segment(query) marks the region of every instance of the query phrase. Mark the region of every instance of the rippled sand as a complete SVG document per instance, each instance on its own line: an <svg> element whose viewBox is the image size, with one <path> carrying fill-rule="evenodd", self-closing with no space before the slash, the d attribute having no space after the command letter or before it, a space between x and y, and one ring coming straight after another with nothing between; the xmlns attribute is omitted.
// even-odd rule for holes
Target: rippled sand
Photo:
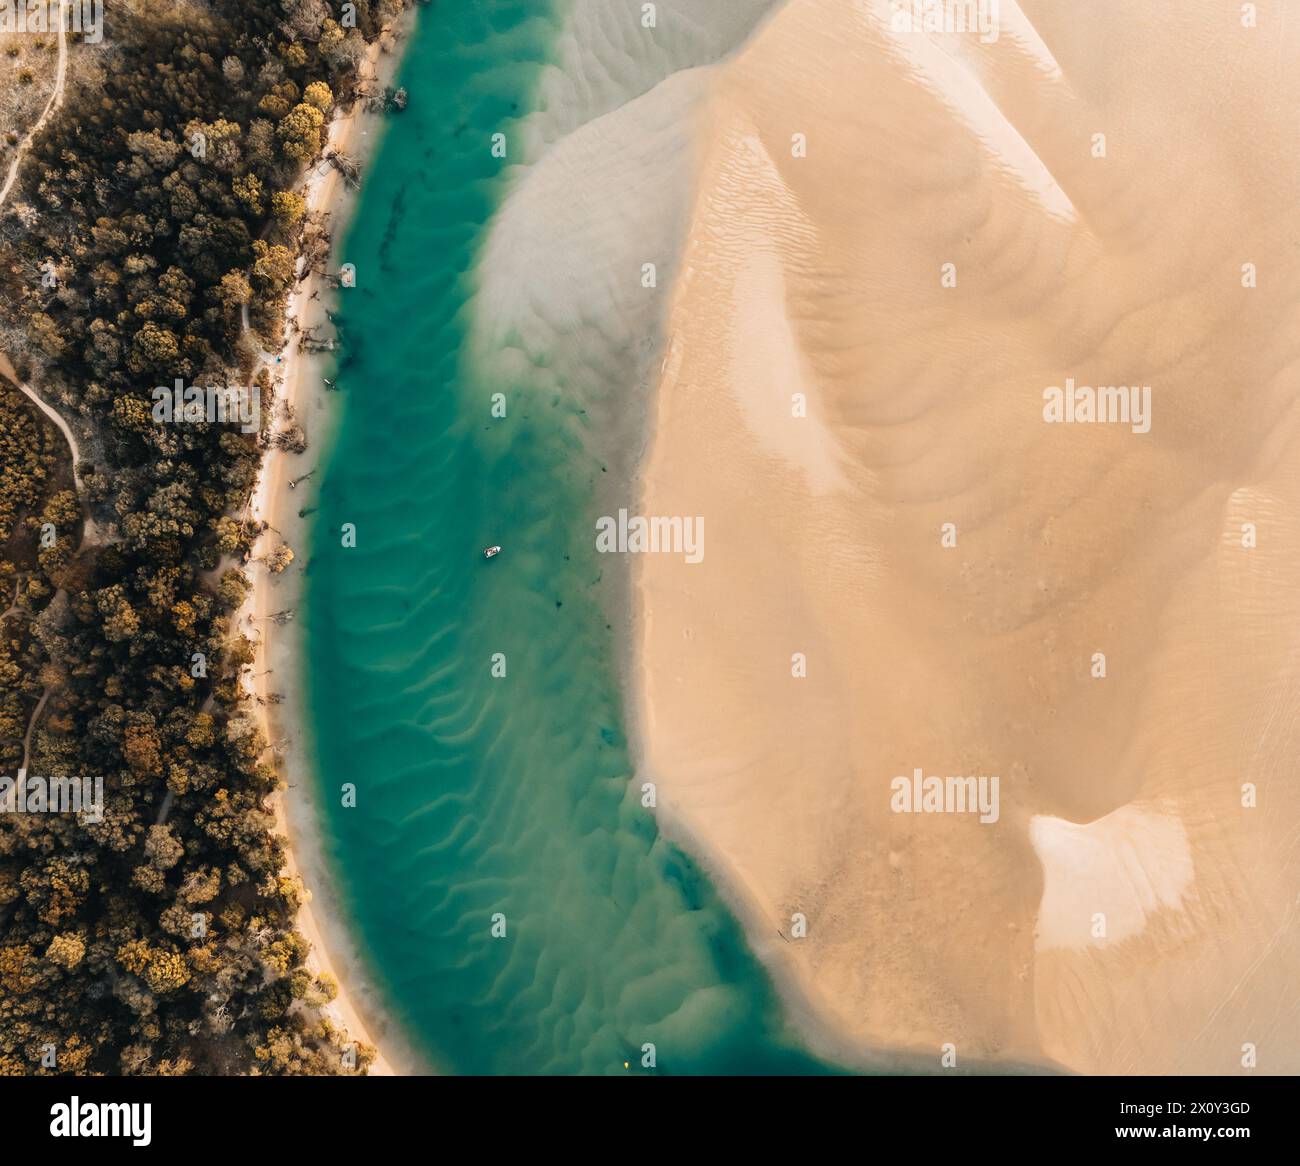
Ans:
<svg viewBox="0 0 1300 1166"><path fill-rule="evenodd" d="M1300 1072L1300 787L1297 732L1300 610L1300 484L1295 407L1300 375L1300 71L1300 23L1288 3L1259 3L1259 28L1242 28L1239 5L1200 0L1156 5L1004 2L998 41L891 31L887 3L788 0L734 57L690 79L691 197L686 240L672 287L642 512L706 518L705 561L650 554L639 559L639 695L643 774L658 781L662 812L732 890L756 946L820 1023L864 1052L915 1051L938 1067L941 1045L955 1044L959 1066L996 1058L1094 1072L1246 1072ZM926 774L1000 776L1000 818L890 812L890 781L920 766ZM1072 376L1081 384L1151 385L1151 432L1119 424L1045 424L1042 392ZM1257 287L1242 287L1245 263L1257 264Z"/></svg>

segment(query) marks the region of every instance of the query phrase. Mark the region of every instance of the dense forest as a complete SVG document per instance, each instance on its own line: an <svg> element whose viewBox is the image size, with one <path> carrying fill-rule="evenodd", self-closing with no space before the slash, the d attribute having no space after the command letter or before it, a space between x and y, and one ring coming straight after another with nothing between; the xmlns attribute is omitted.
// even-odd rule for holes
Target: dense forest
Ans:
<svg viewBox="0 0 1300 1166"><path fill-rule="evenodd" d="M357 61L403 0L219 0L192 4L138 0L111 5L103 44L71 46L74 54L106 53L100 68L73 72L62 106L31 146L0 222L0 341L21 380L38 389L82 437L79 497L62 435L15 389L0 387L0 775L14 776L26 754L29 774L104 778L104 814L0 813L0 1073L364 1073L373 1050L349 1051L319 1010L335 989L303 966L308 946L293 925L301 888L284 875L284 846L264 801L278 780L239 679L253 646L230 625L249 585L239 561L256 533L242 517L268 434L217 423L158 424L151 415L154 386L247 384L257 346L276 346L306 227L299 189L335 106L356 100ZM245 307L256 337L243 333Z"/></svg>

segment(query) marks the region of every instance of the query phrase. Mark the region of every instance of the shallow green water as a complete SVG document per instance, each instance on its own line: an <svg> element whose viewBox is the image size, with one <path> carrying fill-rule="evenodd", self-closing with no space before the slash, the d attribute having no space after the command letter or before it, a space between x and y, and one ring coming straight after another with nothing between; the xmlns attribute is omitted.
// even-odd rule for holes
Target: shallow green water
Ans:
<svg viewBox="0 0 1300 1166"><path fill-rule="evenodd" d="M822 1072L786 1030L769 981L712 888L689 859L662 839L632 780L615 667L615 595L593 548L594 493L603 469L584 446L579 405L561 393L527 394L528 385L483 384L463 358L473 266L483 228L505 190L487 136L526 111L559 23L540 0L482 0L425 8L402 70L413 103L389 126L341 258L357 265L357 287L344 293L343 421L323 477L305 604L310 702L317 745L323 842L359 947L411 1040L438 1067L463 1073L639 1071L643 1043L655 1043L659 1072ZM501 389L519 403L504 421L490 418L487 398ZM338 790L347 781L357 785L357 808L341 808ZM341 546L343 523L356 525L356 547ZM492 654L505 653L507 675L492 676ZM480 548L502 543L506 553L485 563ZM497 912L505 914L506 938L490 935Z"/></svg>

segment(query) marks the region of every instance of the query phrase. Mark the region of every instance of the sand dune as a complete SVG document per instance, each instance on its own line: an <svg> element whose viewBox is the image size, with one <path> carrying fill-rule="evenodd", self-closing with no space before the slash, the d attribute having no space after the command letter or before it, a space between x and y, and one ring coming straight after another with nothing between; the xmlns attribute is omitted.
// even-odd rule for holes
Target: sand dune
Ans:
<svg viewBox="0 0 1300 1166"><path fill-rule="evenodd" d="M1205 0L1147 6L1002 2L999 39L896 30L886 2L788 0L734 57L708 69L692 120L694 179L688 234L676 272L642 503L645 514L704 516L709 534L704 562L653 554L639 559L639 736L665 812L731 889L759 948L822 1022L864 1051L912 1050L934 1061L951 1041L961 1064L1008 1058L1091 1072L1245 1072L1293 1072L1300 1071L1297 677L1300 614L1300 486L1295 407L1300 375L1300 266L1294 194L1300 179L1300 30L1284 2L1259 4L1259 28L1242 28L1239 7ZM890 782L919 768L929 775L999 775L1002 812L995 824L962 813L893 813ZM1044 422L1043 391L1067 383L1151 387L1151 426Z"/></svg>

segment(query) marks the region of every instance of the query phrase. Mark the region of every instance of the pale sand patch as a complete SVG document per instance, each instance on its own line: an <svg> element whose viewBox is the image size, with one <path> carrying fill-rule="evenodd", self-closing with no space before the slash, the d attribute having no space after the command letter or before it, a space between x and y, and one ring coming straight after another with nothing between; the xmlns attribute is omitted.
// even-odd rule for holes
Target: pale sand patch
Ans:
<svg viewBox="0 0 1300 1166"><path fill-rule="evenodd" d="M1103 940L1113 943L1142 933L1150 916L1163 907L1178 911L1194 877L1191 850L1185 827L1176 815L1161 813L1158 809L1130 803L1090 823L1075 823L1049 815L1034 816L1029 823L1030 838L1043 869L1043 891L1035 943L1039 951L1055 947L1087 949Z"/></svg>
<svg viewBox="0 0 1300 1166"><path fill-rule="evenodd" d="M1299 1072L1300 706L1300 453L1295 410L1300 371L1300 249L1296 245L1300 29L1282 2L1259 4L1259 29L1242 29L1238 6L1198 0L1176 5L1005 3L1007 36L900 43L869 4L790 0L734 59L714 68L696 126L698 169L690 228L672 298L641 513L705 517L706 561L647 555L637 562L640 604L637 710L644 772L658 781L664 817L718 874L791 996L859 1050L912 1050L937 1069L941 1043L956 1043L961 1064L1014 1059L1090 1072L1241 1072L1242 1044L1257 1045L1261 1072ZM1001 775L1001 819L890 813L889 781L919 765L928 773ZM1153 429L1043 423L1042 390L1073 376L1082 383L1152 385ZM1109 938L1093 942L1086 932L1094 912L1109 914ZM808 938L789 939L793 914L808 916ZM1258 264L1259 287L1241 286L1246 262ZM793 393L807 393L808 418L791 413ZM956 264L957 287L941 286L943 264ZM1092 676L1093 653L1106 653L1106 678ZM1241 545L1246 522L1258 525L1258 546ZM939 530L951 522L959 543L943 549ZM807 656L807 678L792 676L793 654Z"/></svg>

